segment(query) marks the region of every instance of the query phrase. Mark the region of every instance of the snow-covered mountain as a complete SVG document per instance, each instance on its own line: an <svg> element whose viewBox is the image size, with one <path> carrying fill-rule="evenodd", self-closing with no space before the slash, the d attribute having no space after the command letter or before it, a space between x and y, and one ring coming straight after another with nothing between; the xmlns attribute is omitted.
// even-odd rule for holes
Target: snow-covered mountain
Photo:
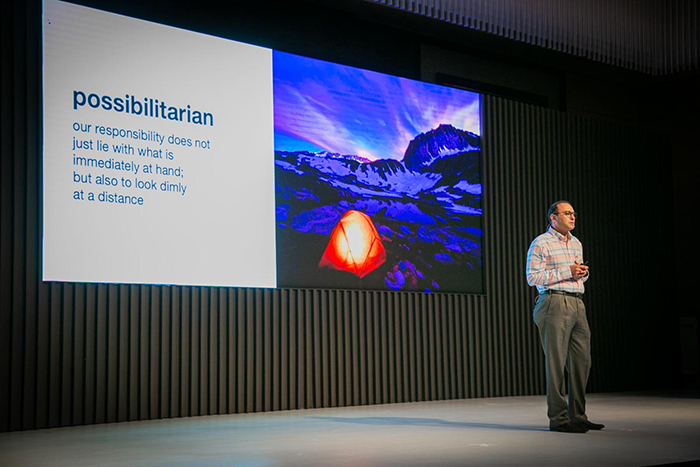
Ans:
<svg viewBox="0 0 700 467"><path fill-rule="evenodd" d="M419 135L415 139L411 141L404 155L403 162L408 169L415 171L421 171L430 170L434 162L439 159L446 159L452 156L467 152L480 150L480 136L470 132L456 129L451 125L440 125L438 128Z"/></svg>
<svg viewBox="0 0 700 467"><path fill-rule="evenodd" d="M463 193L481 195L479 172L480 138L472 133L458 130L449 125L441 125L436 129L420 135L410 143L402 162L391 159L380 159L372 162L354 155L343 155L325 152L313 153L306 151L276 153L276 163L279 168L295 172L299 175L315 175L322 181L353 192L372 196L399 197L403 196L416 197L422 193L432 193L439 196L452 194L452 201Z"/></svg>

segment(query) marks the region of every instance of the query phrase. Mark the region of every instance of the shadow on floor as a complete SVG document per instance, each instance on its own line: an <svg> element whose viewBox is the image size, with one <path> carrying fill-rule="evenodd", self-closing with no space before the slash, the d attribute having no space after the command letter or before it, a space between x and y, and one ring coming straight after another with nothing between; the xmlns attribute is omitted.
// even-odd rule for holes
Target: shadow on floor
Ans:
<svg viewBox="0 0 700 467"><path fill-rule="evenodd" d="M306 418L333 422L355 424L381 426L423 426L453 428L471 428L509 430L542 431L549 431L548 427L536 426L528 426L513 424L507 424L455 422L446 421L441 419L398 417L359 417L355 418L345 417L315 417L306 417Z"/></svg>

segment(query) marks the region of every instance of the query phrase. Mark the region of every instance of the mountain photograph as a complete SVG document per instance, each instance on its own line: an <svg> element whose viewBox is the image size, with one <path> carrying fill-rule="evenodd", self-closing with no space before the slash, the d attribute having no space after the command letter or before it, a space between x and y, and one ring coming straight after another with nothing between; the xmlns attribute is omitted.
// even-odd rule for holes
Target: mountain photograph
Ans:
<svg viewBox="0 0 700 467"><path fill-rule="evenodd" d="M481 138L478 133L458 126L469 124L479 130L480 104L478 94L418 82L285 54L274 62L276 230L278 285L284 287L480 293L482 286L482 223Z"/></svg>

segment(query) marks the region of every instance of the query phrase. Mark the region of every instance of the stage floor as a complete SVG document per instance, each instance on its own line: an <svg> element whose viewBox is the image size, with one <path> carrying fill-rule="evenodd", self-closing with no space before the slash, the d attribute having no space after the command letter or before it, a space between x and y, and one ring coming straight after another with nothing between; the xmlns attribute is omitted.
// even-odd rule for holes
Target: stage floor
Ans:
<svg viewBox="0 0 700 467"><path fill-rule="evenodd" d="M548 432L544 396L515 397L399 404L237 415L227 415L72 427L0 434L0 466L276 466L524 466L646 466L671 464L700 459L700 399L667 394L616 393L588 395L588 413L590 420L607 425L603 431L574 434Z"/></svg>

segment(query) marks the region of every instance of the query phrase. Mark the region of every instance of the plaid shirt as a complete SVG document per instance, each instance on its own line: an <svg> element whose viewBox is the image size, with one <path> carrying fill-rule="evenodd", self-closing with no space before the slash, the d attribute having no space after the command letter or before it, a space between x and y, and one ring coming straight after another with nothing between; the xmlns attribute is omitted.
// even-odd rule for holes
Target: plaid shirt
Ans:
<svg viewBox="0 0 700 467"><path fill-rule="evenodd" d="M527 281L530 286L536 286L540 294L549 289L570 292L583 293L585 289L583 283L588 279L589 274L577 280L573 276L570 267L576 261L580 263L583 262L583 250L581 242L569 232L567 237L556 231L550 226L548 230L534 239L528 251L526 271Z"/></svg>

